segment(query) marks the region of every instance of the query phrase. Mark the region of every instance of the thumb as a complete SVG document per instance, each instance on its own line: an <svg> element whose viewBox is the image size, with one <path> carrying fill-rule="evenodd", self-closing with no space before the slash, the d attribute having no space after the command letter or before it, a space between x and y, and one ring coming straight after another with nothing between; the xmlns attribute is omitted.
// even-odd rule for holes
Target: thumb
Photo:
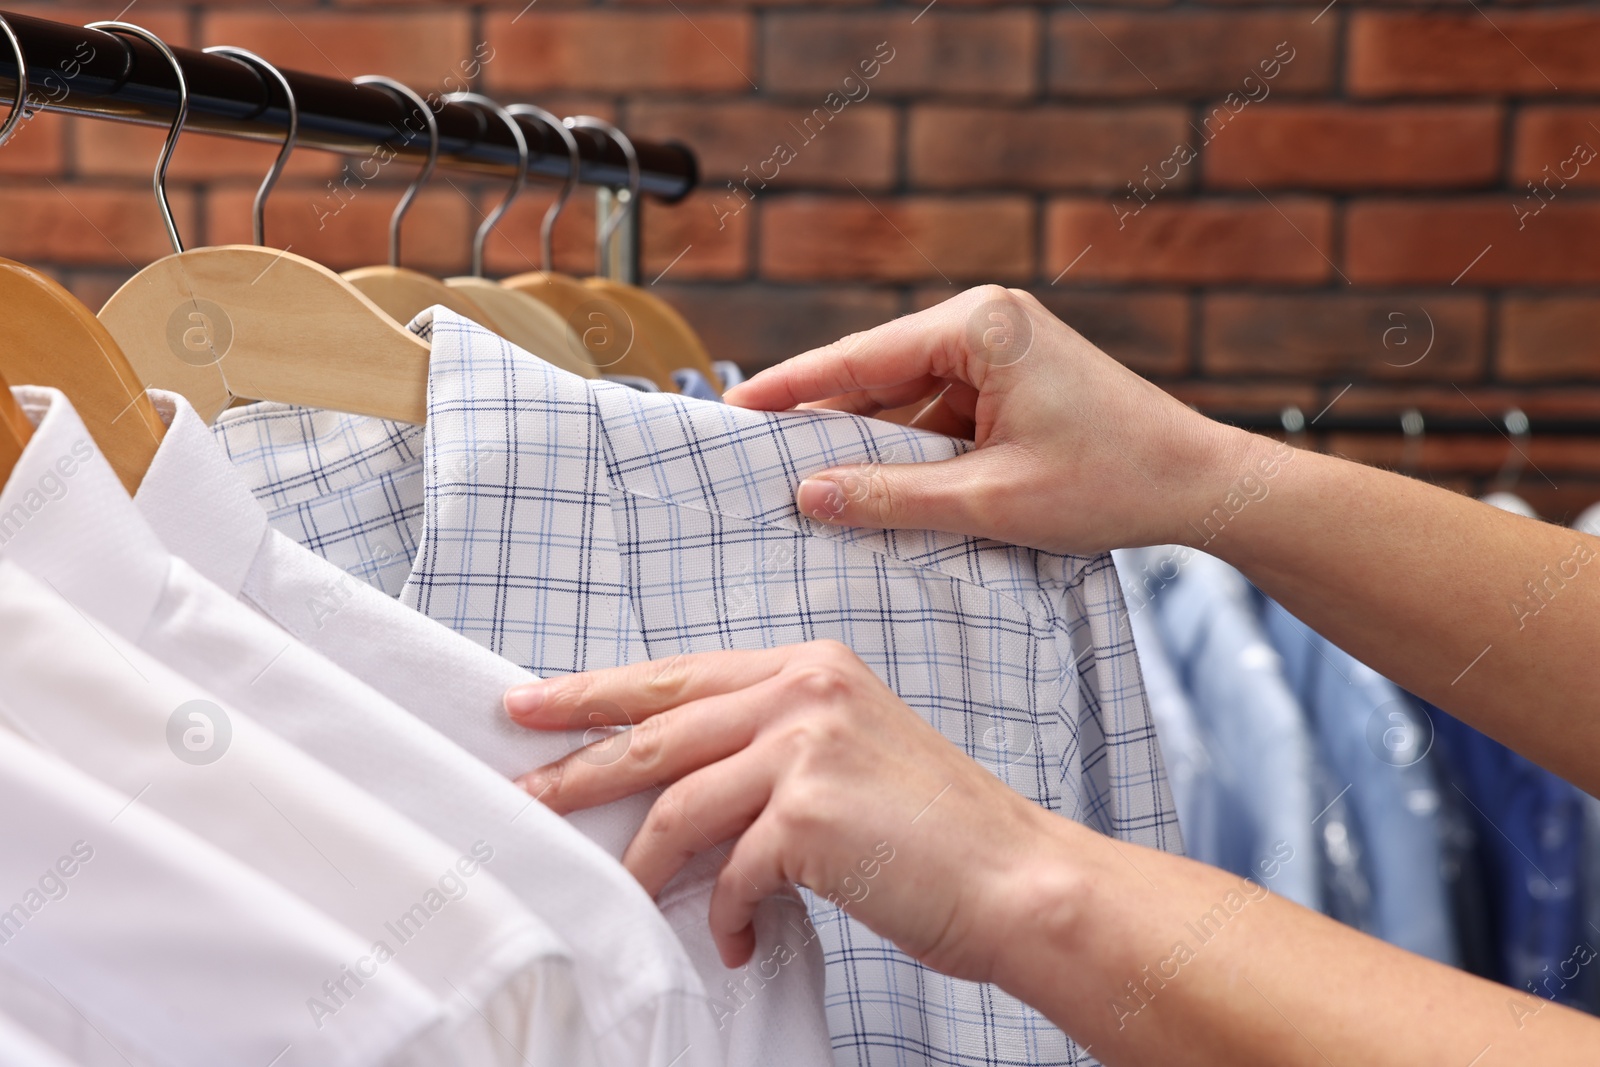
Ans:
<svg viewBox="0 0 1600 1067"><path fill-rule="evenodd" d="M995 457L980 450L944 461L902 464L870 464L829 469L803 479L797 491L797 505L803 516L832 525L898 529L929 529L968 535L982 535L978 497L994 482L982 476Z"/></svg>

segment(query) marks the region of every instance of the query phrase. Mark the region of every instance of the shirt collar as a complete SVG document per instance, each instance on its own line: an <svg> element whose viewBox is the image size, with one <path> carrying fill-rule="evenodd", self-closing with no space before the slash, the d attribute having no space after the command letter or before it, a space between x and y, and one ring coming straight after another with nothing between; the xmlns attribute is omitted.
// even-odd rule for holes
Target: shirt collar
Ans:
<svg viewBox="0 0 1600 1067"><path fill-rule="evenodd" d="M168 430L133 500L162 544L232 596L237 596L268 532L268 516L189 403L179 394L151 389L148 394Z"/></svg>
<svg viewBox="0 0 1600 1067"><path fill-rule="evenodd" d="M41 579L78 608L121 633L138 632L154 611L167 579L172 557L143 519L67 398L55 388L15 387L12 392L36 428L0 495L0 554Z"/></svg>
<svg viewBox="0 0 1600 1067"><path fill-rule="evenodd" d="M582 379L514 346L487 329L439 306L426 313L432 343L423 465L426 477L423 534L404 600L476 638L492 640L497 651L519 663L549 671L615 664L641 641L630 610L615 526L605 438L596 397L627 387ZM539 648L524 650L514 642L531 638L469 613L456 617L461 597L471 597L471 581L457 585L460 576L508 568L541 568L540 579L555 588L583 589L583 638L563 647L555 634L578 634L573 627L542 627Z"/></svg>

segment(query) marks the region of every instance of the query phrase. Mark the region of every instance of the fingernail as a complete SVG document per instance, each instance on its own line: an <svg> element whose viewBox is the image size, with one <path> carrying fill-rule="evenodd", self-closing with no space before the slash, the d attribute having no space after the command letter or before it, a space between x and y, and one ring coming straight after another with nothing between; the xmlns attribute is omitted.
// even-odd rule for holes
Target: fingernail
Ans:
<svg viewBox="0 0 1600 1067"><path fill-rule="evenodd" d="M515 687L507 691L504 698L504 706L509 715L515 718L525 718L534 716L545 702L546 696L546 688L543 682L536 682Z"/></svg>
<svg viewBox="0 0 1600 1067"><path fill-rule="evenodd" d="M517 780L517 784L532 797L539 798L549 787L549 778L541 771L536 770L528 773Z"/></svg>
<svg viewBox="0 0 1600 1067"><path fill-rule="evenodd" d="M820 521L834 521L844 509L846 499L842 488L835 482L826 478L813 477L803 480L797 490L797 506L802 513Z"/></svg>

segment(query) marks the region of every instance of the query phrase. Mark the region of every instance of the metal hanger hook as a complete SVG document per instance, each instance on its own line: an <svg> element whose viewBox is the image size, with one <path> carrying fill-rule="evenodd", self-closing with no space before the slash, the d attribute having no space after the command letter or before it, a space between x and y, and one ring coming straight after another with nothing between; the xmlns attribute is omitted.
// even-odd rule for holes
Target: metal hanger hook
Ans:
<svg viewBox="0 0 1600 1067"><path fill-rule="evenodd" d="M1409 476L1414 476L1421 460L1425 438L1426 428L1424 416L1418 407L1409 407L1401 413L1400 424L1404 439L1401 467L1403 473Z"/></svg>
<svg viewBox="0 0 1600 1067"><path fill-rule="evenodd" d="M606 134L621 148L627 162L629 177L627 202L614 209L602 226L599 237L600 255L602 261L618 226L636 207L642 182L642 175L637 153L630 139L616 126L595 116L580 115L566 118L563 123L570 129L584 128L597 130Z"/></svg>
<svg viewBox="0 0 1600 1067"><path fill-rule="evenodd" d="M227 45L204 48L205 53L223 55L243 62L272 77L283 90L287 102L288 124L285 140L272 168L259 187L253 206L253 226L254 244L264 247L264 213L267 199L282 173L297 143L299 114L296 97L287 79L278 68L261 57L245 49Z"/></svg>
<svg viewBox="0 0 1600 1067"><path fill-rule="evenodd" d="M154 190L174 253L182 253L184 249L166 192L166 171L187 118L189 103L189 89L181 64L173 50L151 31L131 23L115 21L101 21L87 24L86 28L110 32L119 32L134 36L157 49L170 62L177 81L179 100L174 119L158 159L153 181Z"/></svg>
<svg viewBox="0 0 1600 1067"><path fill-rule="evenodd" d="M578 183L581 161L579 145L571 130L558 118L548 111L532 104L512 104L506 110L512 115L536 118L555 131L561 138L567 149L569 158L569 171L561 190L546 212L541 225L541 252L542 268L547 274L553 270L553 235L554 225Z"/></svg>
<svg viewBox="0 0 1600 1067"><path fill-rule="evenodd" d="M0 14L0 33L8 40L17 60L16 92L5 122L0 125L0 145L4 145L15 131L26 115L29 90L27 75L27 63L20 41L12 27L2 14Z"/></svg>
<svg viewBox="0 0 1600 1067"><path fill-rule="evenodd" d="M469 104L493 113L509 127L518 151L518 168L509 191L498 206L485 218L475 233L472 254L472 275L481 279L484 275L484 254L487 239L494 228L525 188L529 165L529 148L521 126L509 110L487 96L472 92L453 92L443 97L447 102Z"/></svg>
<svg viewBox="0 0 1600 1067"><path fill-rule="evenodd" d="M378 75L366 75L353 79L354 85L372 85L388 90L408 101L423 114L430 140L427 161L397 205L391 217L389 232L389 266L399 267L400 235L402 221L420 190L433 175L440 152L440 138L436 117L425 99L403 83L389 77Z"/></svg>
<svg viewBox="0 0 1600 1067"><path fill-rule="evenodd" d="M1531 441L1531 424L1529 418L1521 409L1514 407L1505 412L1504 423L1508 441L1507 453L1493 484L1495 491L1511 492L1519 481L1527 462L1527 456L1524 447Z"/></svg>

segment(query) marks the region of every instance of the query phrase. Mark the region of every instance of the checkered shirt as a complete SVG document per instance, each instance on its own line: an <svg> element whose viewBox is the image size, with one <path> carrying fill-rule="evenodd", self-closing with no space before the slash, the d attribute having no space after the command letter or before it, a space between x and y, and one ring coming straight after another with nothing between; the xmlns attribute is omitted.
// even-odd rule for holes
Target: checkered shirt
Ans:
<svg viewBox="0 0 1600 1067"><path fill-rule="evenodd" d="M583 379L554 368L468 321L437 307L412 325L433 343L426 428L266 403L231 409L217 422L217 435L281 531L349 571L535 673L551 675L714 649L755 649L828 637L843 642L943 735L1025 797L1119 839L1178 853L1182 842L1111 557L1063 556L937 532L840 529L808 520L794 505L795 489L805 475L836 464L943 460L965 447L941 436L834 412L763 413ZM807 895L827 959L827 1009L837 1064L864 1067L1077 1065L1095 1062L1037 1012L993 986L949 979L918 963L825 901Z"/></svg>

